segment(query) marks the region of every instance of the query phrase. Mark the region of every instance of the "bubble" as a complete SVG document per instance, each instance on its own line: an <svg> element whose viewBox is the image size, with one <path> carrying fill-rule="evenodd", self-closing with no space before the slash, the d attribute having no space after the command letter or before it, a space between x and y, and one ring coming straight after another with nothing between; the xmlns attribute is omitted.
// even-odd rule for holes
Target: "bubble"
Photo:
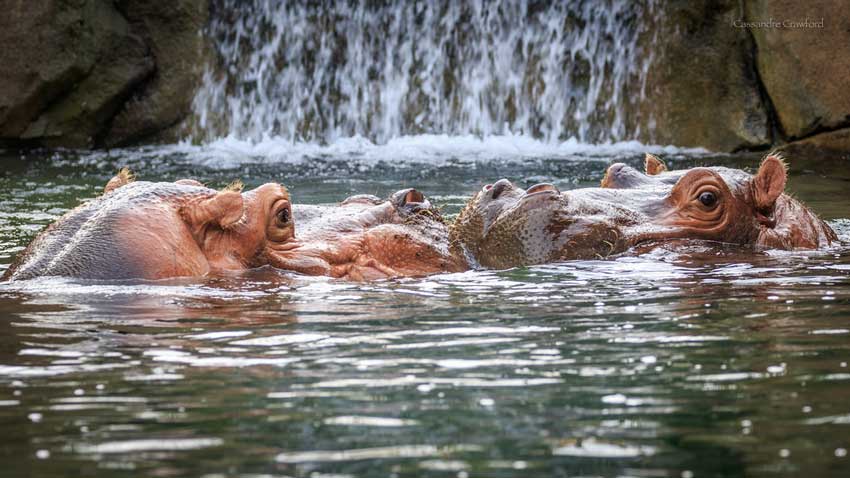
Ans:
<svg viewBox="0 0 850 478"><path fill-rule="evenodd" d="M434 389L434 385L432 384L421 384L417 386L417 390L422 393L428 393Z"/></svg>
<svg viewBox="0 0 850 478"><path fill-rule="evenodd" d="M786 369L786 366L784 363L777 365L772 365L767 367L767 372L773 374L779 374L784 373Z"/></svg>

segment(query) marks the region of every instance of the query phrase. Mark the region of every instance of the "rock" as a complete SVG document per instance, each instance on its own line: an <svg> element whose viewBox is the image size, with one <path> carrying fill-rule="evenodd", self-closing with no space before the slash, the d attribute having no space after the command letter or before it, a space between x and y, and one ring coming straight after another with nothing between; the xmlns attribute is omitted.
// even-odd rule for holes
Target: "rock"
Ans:
<svg viewBox="0 0 850 478"><path fill-rule="evenodd" d="M766 105L762 99L754 66L752 42L747 31L732 27L732 22L740 17L739 2L727 0L715 2L667 2L654 17L655 28L642 40L644 51L653 50L657 55L647 76L647 92L639 113L643 142L701 147L716 151L728 151L766 147L772 142Z"/></svg>
<svg viewBox="0 0 850 478"><path fill-rule="evenodd" d="M203 72L206 42L200 32L207 22L209 4L205 1L191 0L125 0L118 5L134 27L145 39L156 59L157 71L153 77L126 105L114 120L105 140L105 145L127 144L159 133L176 125L190 113L193 96Z"/></svg>
<svg viewBox="0 0 850 478"><path fill-rule="evenodd" d="M132 33L126 20L107 4L93 1L92 10L86 13L85 20L96 39L96 60L88 75L76 84L63 96L50 105L20 136L25 140L36 140L47 146L66 146L89 147L94 146L97 138L103 129L129 96L133 89L154 72L154 61L142 39Z"/></svg>
<svg viewBox="0 0 850 478"><path fill-rule="evenodd" d="M811 170L837 178L850 178L850 174L846 166L850 158L850 128L848 128L819 134L784 145L778 149L789 158L789 162L792 169Z"/></svg>
<svg viewBox="0 0 850 478"><path fill-rule="evenodd" d="M199 31L206 20L207 2L203 0L126 0L119 4L110 0L43 0L33 2L9 1L2 7L4 14L0 19L0 64L0 146L90 147L136 139L176 123L186 114L203 57L201 53Z"/></svg>
<svg viewBox="0 0 850 478"><path fill-rule="evenodd" d="M804 2L789 0L754 0L746 2L746 21L751 22L775 21L780 25L773 27L750 28L757 47L757 67L761 79L774 107L781 131L790 140L801 138L814 133L850 125L850 93L847 86L850 58L846 49L850 42L850 17L840 13L846 10L847 3L836 0L816 0ZM801 23L808 19L814 26L793 26L791 22Z"/></svg>
<svg viewBox="0 0 850 478"><path fill-rule="evenodd" d="M642 24L639 57L654 56L644 84L631 85L622 93L634 99L625 107L626 139L635 138L648 143L703 147L715 151L761 150L790 141L789 149L835 151L850 150L843 128L850 128L850 93L845 86L850 57L841 47L850 44L850 16L837 14L846 6L837 0L794 1L790 0L727 0L692 2L651 2ZM207 61L205 36L200 33L208 21L210 0L5 0L0 7L0 66L0 147L107 147L156 140L173 140L191 111L193 97ZM780 23L775 27L744 27L739 23L772 20ZM793 28L783 21L801 22L807 19L823 27Z"/></svg>
<svg viewBox="0 0 850 478"><path fill-rule="evenodd" d="M95 3L87 0L77 1L7 2L0 17L0 41L4 46L0 51L0 63L3 67L0 71L0 138L16 138L23 134L44 108L71 89L72 85L89 75L97 57L96 46L96 35L83 18ZM44 129L48 126L42 121L40 128Z"/></svg>

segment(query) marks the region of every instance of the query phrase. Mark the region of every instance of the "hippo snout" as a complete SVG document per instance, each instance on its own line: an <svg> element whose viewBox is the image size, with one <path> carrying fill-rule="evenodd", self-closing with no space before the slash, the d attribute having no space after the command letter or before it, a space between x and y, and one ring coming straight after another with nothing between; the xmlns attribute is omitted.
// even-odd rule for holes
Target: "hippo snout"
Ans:
<svg viewBox="0 0 850 478"><path fill-rule="evenodd" d="M601 182L601 187L606 188L616 189L636 187L645 181L645 176L633 167L623 163L615 163L608 168Z"/></svg>
<svg viewBox="0 0 850 478"><path fill-rule="evenodd" d="M504 192L514 189L514 185L508 180L503 178L499 180L492 184L489 184L484 187L484 191L490 193L490 197L494 200L499 198Z"/></svg>
<svg viewBox="0 0 850 478"><path fill-rule="evenodd" d="M384 200L376 196L368 194L361 194L348 197L339 204L342 206L353 204L357 204L378 205L384 202Z"/></svg>

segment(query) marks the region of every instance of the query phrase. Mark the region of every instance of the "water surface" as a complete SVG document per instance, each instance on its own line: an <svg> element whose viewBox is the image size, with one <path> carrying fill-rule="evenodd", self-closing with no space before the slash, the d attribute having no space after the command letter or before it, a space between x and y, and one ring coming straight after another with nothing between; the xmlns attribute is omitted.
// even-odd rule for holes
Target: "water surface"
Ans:
<svg viewBox="0 0 850 478"><path fill-rule="evenodd" d="M829 251L748 255L735 250L700 249L497 271L481 271L361 284L262 269L225 277L148 282L90 283L55 278L0 286L0 451L3 476L577 476L848 476L850 464L850 248L838 247ZM638 166L642 157L634 147L540 149L471 146L434 140L428 146L397 144L391 149L252 146L222 142L209 147L171 146L96 153L46 152L23 157L6 153L0 163L0 272L41 228L86 198L94 197L118 167L130 164L143 180L165 180L194 176L217 188L239 177L250 187L272 180L286 183L299 203L332 203L354 193L383 194L416 185L452 215L481 184L505 176L524 184L549 180L563 189L598 184L607 163L624 160ZM846 241L850 234L849 177L833 171L808 171L793 166L789 189L829 220ZM700 151L660 150L677 168L709 163L755 167L759 155L712 156Z"/></svg>

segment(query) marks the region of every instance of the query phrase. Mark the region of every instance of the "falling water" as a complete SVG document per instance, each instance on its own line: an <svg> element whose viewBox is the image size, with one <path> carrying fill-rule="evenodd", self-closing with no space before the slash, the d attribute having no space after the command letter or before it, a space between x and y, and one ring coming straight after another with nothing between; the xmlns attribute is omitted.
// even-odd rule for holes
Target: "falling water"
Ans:
<svg viewBox="0 0 850 478"><path fill-rule="evenodd" d="M360 136L381 144L399 136L431 133L455 135L524 135L551 142L573 138L585 143L634 139L641 133L635 106L640 102L646 87L646 73L652 60L652 33L645 18L653 18L655 4L626 1L539 2L513 1L324 2L318 5L262 0L214 0L209 28L214 54L195 102L194 137L207 140L228 135L250 140L278 136L289 140L331 143L340 138Z"/></svg>

